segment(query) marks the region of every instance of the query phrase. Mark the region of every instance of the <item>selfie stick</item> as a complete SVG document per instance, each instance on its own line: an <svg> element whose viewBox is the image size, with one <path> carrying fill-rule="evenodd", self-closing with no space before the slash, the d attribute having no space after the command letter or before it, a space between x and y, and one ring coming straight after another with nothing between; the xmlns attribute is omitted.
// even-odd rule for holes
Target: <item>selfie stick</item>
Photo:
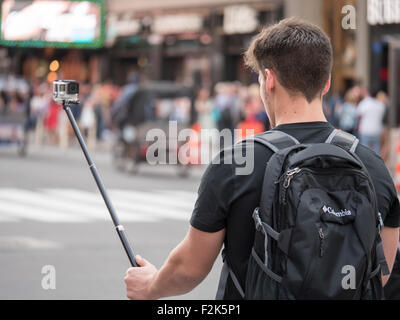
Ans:
<svg viewBox="0 0 400 320"><path fill-rule="evenodd" d="M135 260L134 253L129 243L124 231L124 227L121 225L113 207L98 173L95 165L90 156L87 148L83 138L78 127L74 117L70 108L70 104L78 104L78 101L69 101L63 100L62 104L63 108L66 112L70 122L84 154L94 178L102 196L110 214L115 227L122 244L132 266L137 268L138 266Z"/></svg>

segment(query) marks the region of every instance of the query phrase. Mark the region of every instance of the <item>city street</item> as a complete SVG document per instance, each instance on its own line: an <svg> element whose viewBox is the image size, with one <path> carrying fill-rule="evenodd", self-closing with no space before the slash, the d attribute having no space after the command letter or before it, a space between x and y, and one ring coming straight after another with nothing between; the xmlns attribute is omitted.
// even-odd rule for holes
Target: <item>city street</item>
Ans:
<svg viewBox="0 0 400 320"><path fill-rule="evenodd" d="M208 249L219 243L218 233L186 238L206 163L226 165L206 171L194 224L212 232L226 225L225 246L228 250L220 289L218 285L223 263L221 253L203 283L186 295L169 297L176 304L189 304L178 300L215 300L216 294L228 301L243 297L247 300L280 299L381 299L379 276L385 282L394 261L391 280L385 289L385 299L400 298L398 278L399 254L395 256L400 220L400 0L58 0L0 0L0 300L127 300L125 276L129 285L129 298L146 297L146 285L140 286L142 268L125 275L134 259L120 230L124 230L133 251L160 269L173 249L186 239L177 256L187 267L184 273L177 267L158 278L180 285L197 276L210 257ZM211 309L208 315L234 315L219 309ZM181 316L178 309L156 315ZM92 159L80 148L84 138ZM112 204L118 219L110 214ZM162 294L179 292L168 288Z"/></svg>
<svg viewBox="0 0 400 320"><path fill-rule="evenodd" d="M20 158L13 147L1 146L0 151L0 219L0 299L126 299L123 279L129 264L112 224L110 217L80 149L76 145L65 152L55 147L31 148L26 158ZM135 251L160 268L170 252L186 234L203 168L194 168L188 178L178 178L175 167L151 167L145 164L136 175L116 171L113 167L110 153L104 151L91 154ZM192 292L175 299L214 299L221 267L221 258L218 259L212 271L204 282ZM56 288L45 290L42 286L42 279L47 274L43 266L54 266L56 273Z"/></svg>

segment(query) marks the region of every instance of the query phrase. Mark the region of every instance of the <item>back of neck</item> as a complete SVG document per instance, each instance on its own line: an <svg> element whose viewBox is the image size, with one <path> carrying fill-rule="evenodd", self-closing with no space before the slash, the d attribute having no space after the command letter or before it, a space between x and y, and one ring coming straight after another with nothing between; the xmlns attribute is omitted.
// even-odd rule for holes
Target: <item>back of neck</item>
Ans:
<svg viewBox="0 0 400 320"><path fill-rule="evenodd" d="M323 112L322 103L321 99L315 99L309 103L305 98L292 98L285 101L283 101L288 99L282 99L277 106L275 113L275 124L276 126L284 124L293 123L316 122L327 122L326 118Z"/></svg>

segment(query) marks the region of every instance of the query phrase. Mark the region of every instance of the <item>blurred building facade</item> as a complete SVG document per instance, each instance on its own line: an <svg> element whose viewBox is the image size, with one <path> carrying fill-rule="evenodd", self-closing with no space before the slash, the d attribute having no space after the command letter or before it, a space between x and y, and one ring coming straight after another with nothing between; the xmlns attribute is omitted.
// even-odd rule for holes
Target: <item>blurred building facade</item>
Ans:
<svg viewBox="0 0 400 320"><path fill-rule="evenodd" d="M63 47L11 45L0 49L0 56L4 58L0 66L0 73L21 75L33 82L38 79L46 79L50 82L57 78L72 78L82 82L94 83L109 80L119 85L125 85L133 73L140 74L143 78L151 80L166 80L184 82L194 82L198 85L212 88L214 84L220 81L231 81L238 80L248 84L257 80L244 69L242 55L252 36L260 30L263 25L277 21L283 17L283 0L190 0L186 1L170 0L131 1L127 0L105 0L107 11L105 19L106 27L106 40L101 48L92 49ZM49 66L55 60L60 67L56 70L49 70Z"/></svg>
<svg viewBox="0 0 400 320"><path fill-rule="evenodd" d="M275 0L200 0L180 1L174 0L136 1L118 0L109 2L108 26L110 31L108 41L108 46L112 47L110 55L110 76L120 82L125 80L132 61L136 61L136 66L142 74L153 80L192 81L201 86L210 87L220 81L231 81L238 80L248 84L255 80L244 70L242 55L252 36L260 30L263 25L277 21L283 17L283 1Z"/></svg>
<svg viewBox="0 0 400 320"><path fill-rule="evenodd" d="M355 83L360 83L374 90L382 90L389 92L391 100L391 126L400 126L400 92L398 83L399 65L400 5L398 0L187 0L107 0L106 4L107 12L105 19L106 37L104 45L96 49L88 49L16 47L4 46L0 50L0 72L22 75L31 80L42 79L54 80L54 76L77 79L82 82L94 83L109 80L119 85L125 84L133 73L140 74L143 78L151 80L166 80L195 83L199 86L212 88L215 83L222 81L240 81L246 85L257 81L257 76L244 69L242 55L251 39L264 25L278 21L285 17L301 17L322 27L332 39L335 62L333 70L331 94L343 93ZM354 28L343 27L343 21L351 22L354 13ZM49 70L49 66L55 59L60 68L55 71Z"/></svg>

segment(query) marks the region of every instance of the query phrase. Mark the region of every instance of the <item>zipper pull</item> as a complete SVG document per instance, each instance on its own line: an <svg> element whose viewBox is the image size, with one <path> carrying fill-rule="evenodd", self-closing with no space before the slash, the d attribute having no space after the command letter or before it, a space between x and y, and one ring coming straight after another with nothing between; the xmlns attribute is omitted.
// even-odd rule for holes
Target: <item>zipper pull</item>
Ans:
<svg viewBox="0 0 400 320"><path fill-rule="evenodd" d="M378 229L379 232L380 234L384 226L384 223L380 212L378 212L378 220L379 222Z"/></svg>
<svg viewBox="0 0 400 320"><path fill-rule="evenodd" d="M323 255L323 247L325 236L323 230L323 229L321 226L319 229L320 245L320 257L324 256Z"/></svg>
<svg viewBox="0 0 400 320"><path fill-rule="evenodd" d="M283 186L286 190L288 188L293 177L293 176L301 171L301 169L297 167L291 170L287 171L285 180Z"/></svg>

